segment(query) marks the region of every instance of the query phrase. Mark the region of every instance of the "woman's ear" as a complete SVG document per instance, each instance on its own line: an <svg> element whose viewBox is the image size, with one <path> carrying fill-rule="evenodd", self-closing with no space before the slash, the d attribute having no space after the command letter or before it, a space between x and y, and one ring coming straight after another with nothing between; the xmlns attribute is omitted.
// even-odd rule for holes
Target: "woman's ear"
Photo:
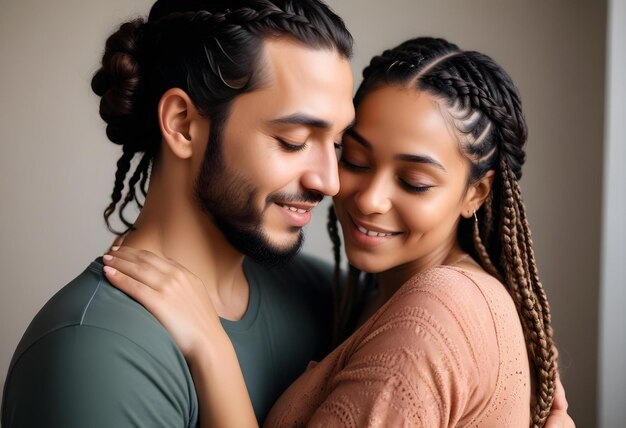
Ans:
<svg viewBox="0 0 626 428"><path fill-rule="evenodd" d="M187 159L192 156L196 148L194 142L198 140L199 136L197 134L203 129L208 127L208 119L202 116L194 105L187 93L179 88L172 88L165 92L160 99L158 106L158 115L160 128L164 144L166 145L175 156L181 159ZM202 143L206 143L205 139Z"/></svg>
<svg viewBox="0 0 626 428"><path fill-rule="evenodd" d="M495 175L495 170L489 170L476 182L470 185L470 187L464 198L461 215L466 218L471 218L476 210L477 212L491 192Z"/></svg>

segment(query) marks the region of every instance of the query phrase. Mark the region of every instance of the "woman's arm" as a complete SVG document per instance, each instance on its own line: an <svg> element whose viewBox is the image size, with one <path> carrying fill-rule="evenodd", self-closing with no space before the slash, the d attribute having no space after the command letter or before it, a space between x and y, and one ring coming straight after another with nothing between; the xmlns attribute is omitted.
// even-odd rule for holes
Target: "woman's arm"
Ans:
<svg viewBox="0 0 626 428"><path fill-rule="evenodd" d="M477 360L456 311L450 311L447 305L440 300L441 294L417 286L410 288L403 287L367 322L335 351L313 368L304 373L280 398L265 422L270 426L346 426L369 427L404 426L425 427L446 427L469 421L468 408L475 409L489 396L489 387L495 385L495 377L482 379L481 362ZM489 350L491 354L498 351L494 345Z"/></svg>
<svg viewBox="0 0 626 428"><path fill-rule="evenodd" d="M115 248L103 257L105 265L105 275L112 284L140 303L158 319L168 331L182 352L189 365L200 405L200 427L254 427L258 426L234 348L223 328L202 281L175 261L163 259L150 252L126 247Z"/></svg>

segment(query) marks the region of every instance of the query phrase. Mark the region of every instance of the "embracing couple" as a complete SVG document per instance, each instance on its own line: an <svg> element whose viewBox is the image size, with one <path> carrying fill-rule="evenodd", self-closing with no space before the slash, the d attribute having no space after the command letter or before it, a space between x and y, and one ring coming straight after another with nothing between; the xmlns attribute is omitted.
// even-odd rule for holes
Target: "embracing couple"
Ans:
<svg viewBox="0 0 626 428"><path fill-rule="evenodd" d="M5 385L2 418L3 427L196 427L222 426L423 427L474 426L486 427L573 426L558 377L548 301L539 279L520 187L527 131L519 94L508 74L488 56L436 38L413 38L372 58L354 98L350 65L352 39L341 19L319 0L158 0L147 18L124 23L106 42L102 65L91 81L110 140L123 148L105 221L116 213L125 226L123 244L99 258L48 302L29 326L13 357ZM334 197L327 224L334 246L335 267L299 254L304 228L324 195ZM134 223L124 216L127 205L137 203L142 210ZM341 270L341 245L350 261L347 270Z"/></svg>

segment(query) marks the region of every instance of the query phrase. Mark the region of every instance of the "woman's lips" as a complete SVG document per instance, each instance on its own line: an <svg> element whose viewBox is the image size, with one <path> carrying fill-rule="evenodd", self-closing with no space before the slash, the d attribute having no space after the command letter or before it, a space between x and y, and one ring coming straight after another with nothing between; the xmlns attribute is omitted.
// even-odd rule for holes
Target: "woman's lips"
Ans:
<svg viewBox="0 0 626 428"><path fill-rule="evenodd" d="M350 232L355 241L360 244L367 246L375 246L380 245L401 234L401 232L390 231L389 229L376 226L357 220L348 214L350 221Z"/></svg>

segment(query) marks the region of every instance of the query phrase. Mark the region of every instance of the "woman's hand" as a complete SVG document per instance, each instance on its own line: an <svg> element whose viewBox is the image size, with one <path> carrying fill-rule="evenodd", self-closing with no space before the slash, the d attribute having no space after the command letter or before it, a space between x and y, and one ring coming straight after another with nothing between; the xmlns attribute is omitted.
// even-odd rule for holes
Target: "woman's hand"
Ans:
<svg viewBox="0 0 626 428"><path fill-rule="evenodd" d="M200 279L174 260L162 258L148 251L134 249L129 247L114 247L103 257L105 265L104 271L107 278L112 284L145 306L166 328L184 355L190 367L200 406L200 427L258 427L256 419L234 349L222 326L205 287Z"/></svg>
<svg viewBox="0 0 626 428"><path fill-rule="evenodd" d="M575 424L573 420L567 412L568 408L568 403L565 395L565 391L557 371L555 394L551 412L546 423L545 428L575 428Z"/></svg>
<svg viewBox="0 0 626 428"><path fill-rule="evenodd" d="M111 251L103 257L105 265L104 271L107 279L116 287L140 303L158 319L171 335L190 365L197 361L213 347L222 345L224 340L228 340L205 287L200 279L174 260L162 258L148 251L125 247L112 247Z"/></svg>

